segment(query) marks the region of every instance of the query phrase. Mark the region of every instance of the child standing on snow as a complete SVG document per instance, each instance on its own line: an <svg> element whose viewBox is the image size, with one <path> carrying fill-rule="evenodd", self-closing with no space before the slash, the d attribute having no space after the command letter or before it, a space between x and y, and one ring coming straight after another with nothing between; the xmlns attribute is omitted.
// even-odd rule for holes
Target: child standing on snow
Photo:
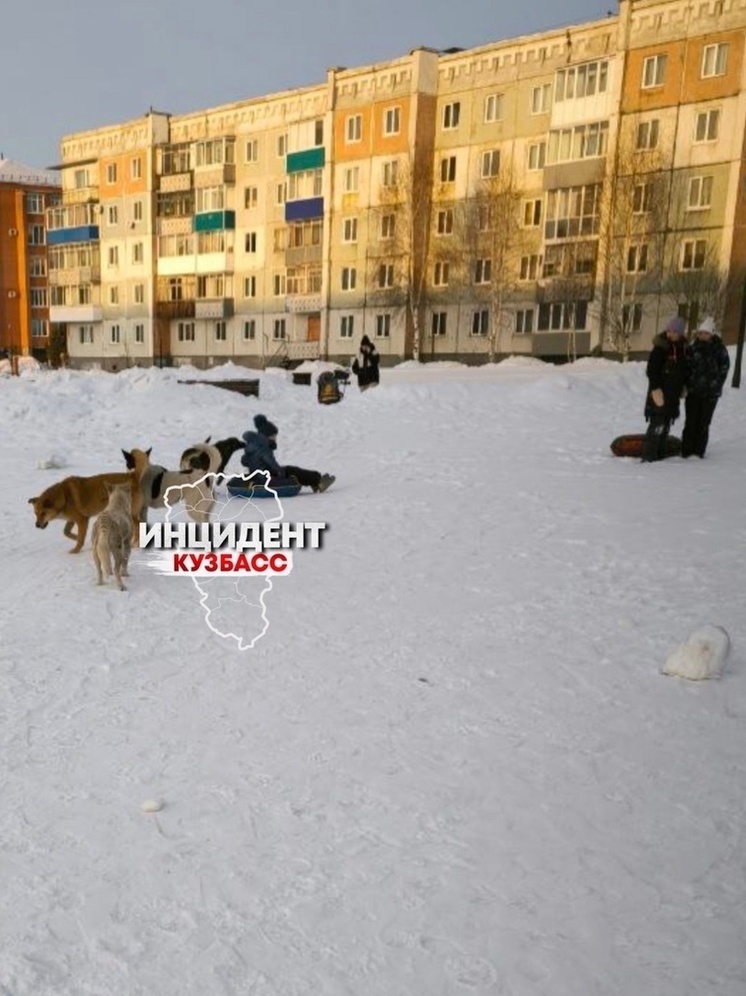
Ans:
<svg viewBox="0 0 746 996"><path fill-rule="evenodd" d="M714 319L708 316L699 325L693 342L689 348L690 376L685 404L685 422L682 438L682 457L694 455L703 458L707 447L710 423L722 391L730 366L730 357L727 349L715 331Z"/></svg>
<svg viewBox="0 0 746 996"><path fill-rule="evenodd" d="M257 414L254 419L255 431L249 431L243 434L244 450L241 462L248 472L263 470L277 477L294 477L301 486L308 486L315 492L322 492L328 489L336 479L333 475L325 474L291 465L280 466L274 456L277 443L278 428L262 414Z"/></svg>

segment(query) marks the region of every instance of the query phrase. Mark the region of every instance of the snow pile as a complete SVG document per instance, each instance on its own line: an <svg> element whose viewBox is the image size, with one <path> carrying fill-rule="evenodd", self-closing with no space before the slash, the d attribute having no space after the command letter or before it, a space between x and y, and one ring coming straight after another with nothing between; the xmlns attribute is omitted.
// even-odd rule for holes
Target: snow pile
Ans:
<svg viewBox="0 0 746 996"><path fill-rule="evenodd" d="M663 674L693 680L702 680L720 677L730 651L730 639L726 630L719 626L710 626L700 628L691 634L686 643L676 648L669 656L663 669Z"/></svg>

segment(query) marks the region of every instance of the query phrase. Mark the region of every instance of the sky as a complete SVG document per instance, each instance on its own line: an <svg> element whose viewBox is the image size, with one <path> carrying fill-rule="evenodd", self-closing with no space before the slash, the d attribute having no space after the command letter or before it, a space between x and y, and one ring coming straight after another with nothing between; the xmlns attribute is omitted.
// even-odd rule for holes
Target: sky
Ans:
<svg viewBox="0 0 746 996"><path fill-rule="evenodd" d="M282 370L258 371L260 397L177 382L247 376L241 367L33 372L0 379L0 584L0 994L18 996L741 996L746 992L746 750L746 616L743 603L745 434L744 392L727 387L715 413L706 457L647 464L611 456L612 437L644 429L645 363L586 359L562 367L516 356L497 365L411 364L382 369L380 386L326 407ZM164 576L149 568L150 551L133 549L126 592L96 584L90 537L76 556L59 520L37 530L28 499L68 476L125 470L121 449L153 447L152 459L172 469L193 443L244 433L260 411L279 427L277 458L337 475L330 490L282 500L285 522L326 524L322 548L293 551L293 571L265 593L266 631L257 607L264 578L198 578ZM715 625L729 631L732 648L720 680L689 681L660 673L692 635ZM271 499L227 510L221 485L214 515L254 523L278 514Z"/></svg>
<svg viewBox="0 0 746 996"><path fill-rule="evenodd" d="M421 0L285 0L280 4L259 0L134 0L124 3L105 0L37 0L33 3L16 0L4 5L0 46L0 150L6 156L41 168L59 161L60 140L64 135L135 118L152 108L177 114L322 81L331 66L353 67L391 59L419 46L468 48L519 35L606 16L608 9L616 9L616 0L534 0L521 4L484 0L432 3Z"/></svg>

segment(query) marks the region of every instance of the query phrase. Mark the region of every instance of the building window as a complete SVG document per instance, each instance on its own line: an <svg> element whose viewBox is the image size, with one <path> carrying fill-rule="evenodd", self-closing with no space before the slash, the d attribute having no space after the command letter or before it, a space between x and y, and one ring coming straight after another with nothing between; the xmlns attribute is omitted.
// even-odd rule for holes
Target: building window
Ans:
<svg viewBox="0 0 746 996"><path fill-rule="evenodd" d="M535 115L549 112L551 100L551 84L547 83L539 86L533 87L531 93L530 106L531 114Z"/></svg>
<svg viewBox="0 0 746 996"><path fill-rule="evenodd" d="M531 334L534 330L534 309L521 309L516 312L515 334Z"/></svg>
<svg viewBox="0 0 746 996"><path fill-rule="evenodd" d="M242 335L243 341L250 341L255 339L256 335L256 319L248 319L243 321Z"/></svg>
<svg viewBox="0 0 746 996"><path fill-rule="evenodd" d="M438 260L438 261L433 268L433 287L448 287L448 276L451 268L449 263Z"/></svg>
<svg viewBox="0 0 746 996"><path fill-rule="evenodd" d="M286 292L286 273L275 273L273 277L273 290L274 296L285 296Z"/></svg>
<svg viewBox="0 0 746 996"><path fill-rule="evenodd" d="M244 297L250 299L256 297L257 286L256 275L252 275L244 278L243 286L244 292Z"/></svg>
<svg viewBox="0 0 746 996"><path fill-rule="evenodd" d="M134 285L134 302L137 304L144 304L145 298L145 286L142 282Z"/></svg>
<svg viewBox="0 0 746 996"><path fill-rule="evenodd" d="M287 194L287 185L285 180L277 185L276 192L276 201L277 205L282 205L286 202Z"/></svg>
<svg viewBox="0 0 746 996"><path fill-rule="evenodd" d="M641 151L653 150L658 147L659 137L659 119L651 119L651 120L640 122L637 127L636 138L636 150Z"/></svg>
<svg viewBox="0 0 746 996"><path fill-rule="evenodd" d="M195 342L195 322L179 322L177 328L177 337L179 342Z"/></svg>
<svg viewBox="0 0 746 996"><path fill-rule="evenodd" d="M600 61L571 67L557 71L555 90L555 101L560 102L565 100L578 99L606 92L608 85L608 61Z"/></svg>
<svg viewBox="0 0 746 996"><path fill-rule="evenodd" d="M632 245L628 248L626 269L628 273L641 273L646 272L648 263L648 244Z"/></svg>
<svg viewBox="0 0 746 996"><path fill-rule="evenodd" d="M392 212L381 216L381 239L393 239L395 236L395 230L396 216Z"/></svg>
<svg viewBox="0 0 746 996"><path fill-rule="evenodd" d="M490 150L482 153L481 171L481 175L483 179L496 177L499 173L500 159L500 155L499 150Z"/></svg>
<svg viewBox="0 0 746 996"><path fill-rule="evenodd" d="M523 210L523 223L524 227L537 227L541 224L542 208L542 199L533 199L524 201Z"/></svg>
<svg viewBox="0 0 746 996"><path fill-rule="evenodd" d="M284 340L286 337L286 319L282 318L278 319L275 319L273 323L273 340Z"/></svg>
<svg viewBox="0 0 746 996"><path fill-rule="evenodd" d="M227 341L227 324L225 320L217 320L214 324L214 337L215 341L223 342Z"/></svg>
<svg viewBox="0 0 746 996"><path fill-rule="evenodd" d="M378 273L378 287L381 289L386 289L394 286L394 268L393 264L387 263L379 264Z"/></svg>
<svg viewBox="0 0 746 996"><path fill-rule="evenodd" d="M594 235L598 233L600 225L601 184L590 184L588 185L552 190L548 195L545 230L545 237L549 239L575 237L582 235Z"/></svg>
<svg viewBox="0 0 746 996"><path fill-rule="evenodd" d="M384 136L398 135L400 131L400 107L387 108L384 114L384 125L383 132Z"/></svg>
<svg viewBox="0 0 746 996"><path fill-rule="evenodd" d="M692 211L710 209L712 201L713 176L696 176L691 178L689 182L688 201L688 210Z"/></svg>
<svg viewBox="0 0 746 996"><path fill-rule="evenodd" d="M698 143L711 142L716 141L719 135L720 109L712 109L697 114L695 121L695 134L694 141Z"/></svg>
<svg viewBox="0 0 746 996"><path fill-rule="evenodd" d="M112 267L118 266L119 262L119 246L110 246L108 249L108 265Z"/></svg>
<svg viewBox="0 0 746 996"><path fill-rule="evenodd" d="M323 119L317 119L314 123L314 145L317 147L324 145L324 123Z"/></svg>
<svg viewBox="0 0 746 996"><path fill-rule="evenodd" d="M351 167L345 168L343 176L343 189L345 193L354 193L358 192L359 186L359 167L355 166Z"/></svg>
<svg viewBox="0 0 746 996"><path fill-rule="evenodd" d="M569 302L546 303L539 305L538 320L537 325L538 331L552 331L585 330L587 318L587 301L573 301Z"/></svg>
<svg viewBox="0 0 746 996"><path fill-rule="evenodd" d="M434 337L441 337L446 335L447 325L447 312L442 311L432 313L431 328L431 335Z"/></svg>
<svg viewBox="0 0 746 996"><path fill-rule="evenodd" d="M489 284L491 281L491 266L492 260L488 258L481 258L476 260L475 269L475 284Z"/></svg>
<svg viewBox="0 0 746 996"><path fill-rule="evenodd" d="M551 163L565 162L589 158L597 158L606 154L608 142L608 122L598 122L586 125L579 125L574 127L554 130L550 133L548 158Z"/></svg>
<svg viewBox="0 0 746 996"><path fill-rule="evenodd" d="M642 84L642 89L649 89L662 86L664 85L668 58L666 54L660 54L648 57L643 61Z"/></svg>
<svg viewBox="0 0 746 996"><path fill-rule="evenodd" d="M133 221L138 222L143 220L143 204L141 200L136 200L133 204Z"/></svg>
<svg viewBox="0 0 746 996"><path fill-rule="evenodd" d="M248 164L258 162L259 158L258 143L258 139L253 139L251 140L247 140L245 144L245 162Z"/></svg>
<svg viewBox="0 0 746 996"><path fill-rule="evenodd" d="M287 134L282 134L277 137L276 144L276 154L278 158L284 158L287 154Z"/></svg>
<svg viewBox="0 0 746 996"><path fill-rule="evenodd" d="M132 262L135 264L141 264L144 260L144 245L141 241L132 245Z"/></svg>
<svg viewBox="0 0 746 996"><path fill-rule="evenodd" d="M142 175L142 160L139 156L130 160L130 174L132 179L141 179Z"/></svg>
<svg viewBox="0 0 746 996"><path fill-rule="evenodd" d="M437 213L437 235L449 235L453 233L454 214L452 209L445 209L447 210L442 210Z"/></svg>
<svg viewBox="0 0 746 996"><path fill-rule="evenodd" d="M89 179L89 173L87 169L78 169L74 171L73 180L75 189L79 190L90 186Z"/></svg>
<svg viewBox="0 0 746 996"><path fill-rule="evenodd" d="M145 340L145 328L144 324L139 323L135 325L135 342L139 344L143 344Z"/></svg>
<svg viewBox="0 0 746 996"><path fill-rule="evenodd" d="M341 271L341 287L342 291L351 291L355 289L356 285L356 268L352 267L343 267Z"/></svg>
<svg viewBox="0 0 746 996"><path fill-rule="evenodd" d="M258 201L258 188L255 186L249 186L244 189L244 209L253 209L257 207Z"/></svg>
<svg viewBox="0 0 746 996"><path fill-rule="evenodd" d="M489 310L483 309L472 312L472 318L471 335L476 336L487 336L489 329Z"/></svg>
<svg viewBox="0 0 746 996"><path fill-rule="evenodd" d="M485 98L484 105L484 123L492 123L502 119L502 114L503 94L490 94Z"/></svg>
<svg viewBox="0 0 746 996"><path fill-rule="evenodd" d="M460 102L453 102L445 105L443 109L443 130L449 130L458 128L460 117Z"/></svg>
<svg viewBox="0 0 746 996"><path fill-rule="evenodd" d="M651 183L636 184L633 188L632 197L632 209L634 214L642 214L650 212L652 205L652 192L653 188Z"/></svg>
<svg viewBox="0 0 746 996"><path fill-rule="evenodd" d="M343 224L342 241L345 243L357 243L358 221L357 217L352 218L343 218Z"/></svg>
<svg viewBox="0 0 746 996"><path fill-rule="evenodd" d="M257 231L253 231L245 233L245 252L250 254L257 253Z"/></svg>
<svg viewBox="0 0 746 996"><path fill-rule="evenodd" d="M106 168L106 180L107 184L111 185L117 183L117 165L114 163L109 163Z"/></svg>
<svg viewBox="0 0 746 996"><path fill-rule="evenodd" d="M347 116L345 124L345 140L347 144L359 143L362 139L362 116L361 114Z"/></svg>
<svg viewBox="0 0 746 996"><path fill-rule="evenodd" d="M519 271L519 280L524 281L535 281L538 276L540 261L540 257L537 253L530 255L521 256Z"/></svg>
<svg viewBox="0 0 746 996"><path fill-rule="evenodd" d="M36 193L26 193L26 212L29 214L43 214L44 208L43 195Z"/></svg>
<svg viewBox="0 0 746 996"><path fill-rule="evenodd" d="M121 336L120 327L117 323L110 326L110 344L119 344L121 341Z"/></svg>
<svg viewBox="0 0 746 996"><path fill-rule="evenodd" d="M623 328L629 332L639 332L642 322L642 304L639 302L635 302L630 305L624 305L622 309L622 320Z"/></svg>
<svg viewBox="0 0 746 996"><path fill-rule="evenodd" d="M390 338L391 316L389 313L384 313L375 315L375 338Z"/></svg>
<svg viewBox="0 0 746 996"><path fill-rule="evenodd" d="M92 344L94 340L94 333L93 326L88 325L78 327L79 338L79 342L81 345L88 344Z"/></svg>
<svg viewBox="0 0 746 996"><path fill-rule="evenodd" d="M44 338L48 336L48 324L46 319L32 318L31 321L31 333L33 338Z"/></svg>
<svg viewBox="0 0 746 996"><path fill-rule="evenodd" d="M42 277L47 275L47 262L45 256L33 255L29 257L29 275L32 277Z"/></svg>
<svg viewBox="0 0 746 996"><path fill-rule="evenodd" d="M457 161L456 156L450 156L441 159L440 166L440 179L441 183L451 183L456 181L456 167Z"/></svg>
<svg viewBox="0 0 746 996"><path fill-rule="evenodd" d="M391 160L383 164L382 179L382 185L385 187L395 187L398 181L398 160Z"/></svg>
<svg viewBox="0 0 746 996"><path fill-rule="evenodd" d="M546 162L547 143L544 141L531 144L528 149L528 169L534 171L544 169Z"/></svg>
<svg viewBox="0 0 746 996"><path fill-rule="evenodd" d="M111 286L109 289L109 303L112 305L118 305L120 300L119 293L119 286Z"/></svg>
<svg viewBox="0 0 746 996"><path fill-rule="evenodd" d="M28 245L45 245L45 229L43 225L30 225L28 229Z"/></svg>
<svg viewBox="0 0 746 996"><path fill-rule="evenodd" d="M707 78L725 75L727 68L728 48L728 44L724 43L714 44L704 46L703 50L701 70L701 78Z"/></svg>
<svg viewBox="0 0 746 996"><path fill-rule="evenodd" d="M348 339L352 339L354 334L354 316L349 314L341 316L339 330L340 338Z"/></svg>
<svg viewBox="0 0 746 996"><path fill-rule="evenodd" d="M47 308L47 292L46 288L30 288L30 303L32 308Z"/></svg>

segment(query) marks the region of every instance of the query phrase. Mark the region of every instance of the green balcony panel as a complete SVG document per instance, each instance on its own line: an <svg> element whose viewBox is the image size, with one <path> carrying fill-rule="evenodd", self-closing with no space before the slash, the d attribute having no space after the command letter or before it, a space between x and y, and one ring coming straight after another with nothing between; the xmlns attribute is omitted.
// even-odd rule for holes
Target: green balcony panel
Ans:
<svg viewBox="0 0 746 996"><path fill-rule="evenodd" d="M208 232L235 229L235 211L230 210L226 211L216 211L203 213L195 215L193 221L193 230L196 232Z"/></svg>
<svg viewBox="0 0 746 996"><path fill-rule="evenodd" d="M287 173L303 172L313 170L324 167L325 163L325 149L321 147L311 149L288 154L286 161L286 169Z"/></svg>

